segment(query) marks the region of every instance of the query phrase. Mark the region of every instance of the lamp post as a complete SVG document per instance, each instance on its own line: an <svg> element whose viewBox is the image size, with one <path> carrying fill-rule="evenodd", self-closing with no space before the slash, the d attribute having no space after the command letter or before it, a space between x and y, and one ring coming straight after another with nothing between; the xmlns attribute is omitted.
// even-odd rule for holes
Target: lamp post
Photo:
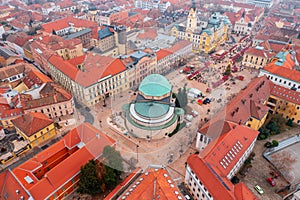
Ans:
<svg viewBox="0 0 300 200"><path fill-rule="evenodd" d="M180 144L180 151L179 149L180 156L180 158L183 152L183 148L182 150L183 144Z"/></svg>
<svg viewBox="0 0 300 200"><path fill-rule="evenodd" d="M137 157L137 164L138 162L138 151L139 145L136 145L136 149Z"/></svg>

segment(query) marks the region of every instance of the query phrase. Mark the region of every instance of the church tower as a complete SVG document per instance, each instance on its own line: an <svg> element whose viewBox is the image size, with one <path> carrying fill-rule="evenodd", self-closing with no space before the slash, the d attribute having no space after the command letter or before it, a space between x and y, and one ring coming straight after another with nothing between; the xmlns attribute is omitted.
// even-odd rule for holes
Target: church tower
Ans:
<svg viewBox="0 0 300 200"><path fill-rule="evenodd" d="M189 12L189 14L187 20L186 32L192 34L197 27L197 12L195 2L196 1L192 0L192 6Z"/></svg>

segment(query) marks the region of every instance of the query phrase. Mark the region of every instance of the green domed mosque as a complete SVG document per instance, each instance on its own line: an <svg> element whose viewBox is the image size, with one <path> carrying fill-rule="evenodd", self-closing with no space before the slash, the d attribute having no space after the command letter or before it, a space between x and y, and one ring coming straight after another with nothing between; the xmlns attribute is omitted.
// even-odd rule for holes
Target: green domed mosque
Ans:
<svg viewBox="0 0 300 200"><path fill-rule="evenodd" d="M157 74L151 74L143 79L138 89L136 99L129 104L124 105L123 108L126 113L126 125L129 131L134 137L148 139L159 139L165 137L175 129L178 123L179 123L183 120L184 110L180 108L175 108L175 100L172 96L172 86L166 78L161 75Z"/></svg>

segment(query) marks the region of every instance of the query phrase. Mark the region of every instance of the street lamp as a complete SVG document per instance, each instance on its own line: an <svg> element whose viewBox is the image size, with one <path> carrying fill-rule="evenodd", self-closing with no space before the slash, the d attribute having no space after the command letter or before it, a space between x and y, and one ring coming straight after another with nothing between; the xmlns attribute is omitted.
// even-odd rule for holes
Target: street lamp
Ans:
<svg viewBox="0 0 300 200"><path fill-rule="evenodd" d="M138 161L138 151L139 145L136 145L136 149L137 157L137 163Z"/></svg>
<svg viewBox="0 0 300 200"><path fill-rule="evenodd" d="M183 152L183 149L182 148L183 144L180 144L180 151L179 149L180 156L180 158Z"/></svg>

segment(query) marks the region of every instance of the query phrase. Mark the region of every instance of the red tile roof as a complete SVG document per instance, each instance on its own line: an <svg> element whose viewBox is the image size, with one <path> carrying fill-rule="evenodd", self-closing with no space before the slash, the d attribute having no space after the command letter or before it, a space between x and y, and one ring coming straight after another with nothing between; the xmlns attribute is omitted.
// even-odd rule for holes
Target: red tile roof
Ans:
<svg viewBox="0 0 300 200"><path fill-rule="evenodd" d="M129 175L125 178L123 182L116 186L104 199L105 200L110 200L114 197L118 195L119 192L123 191L123 189L128 187L131 182L142 172L142 169L139 167L137 168Z"/></svg>
<svg viewBox="0 0 300 200"><path fill-rule="evenodd" d="M16 128L20 129L21 131L29 137L38 132L44 128L48 126L54 122L51 120L46 116L42 113L36 112L38 113L29 113L12 120L12 122Z"/></svg>
<svg viewBox="0 0 300 200"><path fill-rule="evenodd" d="M202 158L213 167L218 169L221 175L226 177L233 168L238 162L239 160L248 148L256 138L259 132L255 130L248 127L236 124L237 123L228 122L231 128L228 132L223 134L219 137L208 144L204 150L200 153L200 157ZM223 162L225 167L225 162L230 164L228 164L225 169L219 162ZM233 157L229 152L230 150L232 153L237 152ZM234 146L238 147L236 150L232 150L235 149ZM228 158L229 162L224 157ZM230 157L233 158L231 161Z"/></svg>
<svg viewBox="0 0 300 200"><path fill-rule="evenodd" d="M188 157L187 162L190 167L199 179L207 189L214 199L236 200L234 196L234 189L233 185L226 177L222 176L217 176L215 175L219 173L208 166L204 159L201 158L197 155L195 154ZM222 183L220 180L223 180L223 185Z"/></svg>
<svg viewBox="0 0 300 200"><path fill-rule="evenodd" d="M0 94L4 94L10 91L12 89L8 86L0 86Z"/></svg>
<svg viewBox="0 0 300 200"><path fill-rule="evenodd" d="M4 119L13 118L18 116L22 116L20 115L24 114L23 108L14 108L12 109L7 109L6 111L6 109L2 111L0 118Z"/></svg>
<svg viewBox="0 0 300 200"><path fill-rule="evenodd" d="M71 130L68 134L59 141L29 160L13 170L13 172L21 183L30 193L34 199L47 199L51 195L64 184L80 172L80 167L86 164L89 160L98 158L102 153L103 148L108 145L111 146L115 145L115 141L105 134L88 123L83 123L76 128ZM39 179L32 173L43 167L47 159L57 154L62 151L69 152L67 158L58 163L48 171ZM31 177L34 183L28 184L23 178L27 176Z"/></svg>
<svg viewBox="0 0 300 200"><path fill-rule="evenodd" d="M300 92L289 89L286 88L278 85L272 84L274 85L271 91L271 95L273 95L281 99L285 100L289 102L296 103L294 104L300 105Z"/></svg>
<svg viewBox="0 0 300 200"><path fill-rule="evenodd" d="M84 62L84 71L80 70L68 62L63 60L61 57L54 55L47 61L67 76L81 85L85 87L89 86L95 83L100 79L105 77L109 75L113 76L122 72L127 69L119 58L115 58L103 56L96 54L92 53L88 53L85 58L83 64Z"/></svg>
<svg viewBox="0 0 300 200"><path fill-rule="evenodd" d="M91 28L92 30L92 32L93 38L97 38L98 35L97 30L97 23L90 21L76 18L72 16L68 16L68 17L52 22L47 23L42 25L43 30L48 33L52 33L53 30L57 31L60 30L70 27L70 23L74 24L74 27L81 28L81 27L86 28Z"/></svg>
<svg viewBox="0 0 300 200"><path fill-rule="evenodd" d="M169 200L180 199L178 198L184 199L183 195L180 192L175 183L170 176L167 170L163 168L156 169L152 168L148 168L139 178L139 179L132 183L130 187L126 190L124 192L118 199L123 199L124 196L126 196L126 199L130 200L145 199L157 199L159 195L159 199L165 200Z"/></svg>
<svg viewBox="0 0 300 200"><path fill-rule="evenodd" d="M292 80L296 82L300 82L300 71L288 68L287 67L289 67L293 66L288 64L286 65L285 64L282 66L278 66L275 64L275 60L264 67L263 70L264 70L272 74L280 76L290 80ZM288 66L286 67L284 66Z"/></svg>
<svg viewBox="0 0 300 200"><path fill-rule="evenodd" d="M164 49L160 49L160 50L156 52L157 58L158 61L166 57L168 57L166 56L173 54L169 51Z"/></svg>
<svg viewBox="0 0 300 200"><path fill-rule="evenodd" d="M214 138L216 138L228 132L232 129L231 125L228 121L220 120L217 121L211 120L210 121L202 126L199 130L200 133L204 135L209 135L209 137Z"/></svg>
<svg viewBox="0 0 300 200"><path fill-rule="evenodd" d="M32 36L27 35L25 32L18 32L14 34L10 34L6 39L8 41L12 43L14 43L21 47L23 47L28 40L32 39Z"/></svg>
<svg viewBox="0 0 300 200"><path fill-rule="evenodd" d="M254 195L250 189L248 188L244 182L241 182L235 185L234 186L234 190L235 196L237 200L257 200L256 196L254 196Z"/></svg>
<svg viewBox="0 0 300 200"><path fill-rule="evenodd" d="M72 99L72 95L69 93L59 85L57 83L49 82L41 86L42 88L39 92L41 97L37 98L33 98L30 94L21 94L17 96L13 97L12 102L15 106L19 105L20 102L21 104L23 109L26 110L30 110L36 108L40 108L46 106L58 104L69 101Z"/></svg>
<svg viewBox="0 0 300 200"><path fill-rule="evenodd" d="M252 55L265 58L272 58L275 54L276 53L265 51L265 49L261 50L256 48L257 47L251 47L245 51L245 55L246 54Z"/></svg>
<svg viewBox="0 0 300 200"><path fill-rule="evenodd" d="M0 199L21 199L22 195L24 199L29 199L30 195L29 196L28 191L26 191L10 170L8 170L1 173L0 174Z"/></svg>
<svg viewBox="0 0 300 200"><path fill-rule="evenodd" d="M251 81L246 88L241 90L226 106L225 108L218 113L216 115L209 123L214 123L215 121L224 120L224 118L229 121L239 124L244 124L252 117L258 117L257 115L253 116L254 113L259 112L259 116L262 117L263 113L267 114L269 108L262 104L269 98L271 89L272 88L272 84L270 80L268 80L266 76L261 76L263 77L256 78ZM251 112L251 106L252 102L256 102L256 112Z"/></svg>
<svg viewBox="0 0 300 200"><path fill-rule="evenodd" d="M10 77L14 75L16 75L24 73L26 68L27 68L28 64L26 63L19 63L17 64L11 65L6 67L0 68L0 81L2 78L2 80Z"/></svg>
<svg viewBox="0 0 300 200"><path fill-rule="evenodd" d="M144 33L139 33L137 36L137 38L142 39L146 39L155 40L155 38L156 38L158 34L157 33L157 29L155 28L144 28Z"/></svg>
<svg viewBox="0 0 300 200"><path fill-rule="evenodd" d="M79 56L68 60L66 61L68 62L74 66L77 66L83 64L85 59L86 55L81 55L83 56Z"/></svg>
<svg viewBox="0 0 300 200"><path fill-rule="evenodd" d="M32 86L36 85L40 86L41 85L44 83L51 82L53 82L49 77L36 70L30 70L26 75L24 79L23 78L23 82L27 87L29 90Z"/></svg>
<svg viewBox="0 0 300 200"><path fill-rule="evenodd" d="M241 157L250 146L257 136L259 132L250 128L233 123L229 122L231 129L229 132L223 134L217 139L210 142L206 148L198 155L192 155L188 158L187 162L190 167L195 174L208 190L214 199L239 200L247 199L252 200L257 199L253 193L244 185L235 186L226 178L229 173L238 162ZM244 134L239 134L242 132Z"/></svg>
<svg viewBox="0 0 300 200"><path fill-rule="evenodd" d="M64 0L66 1L62 1L57 3L60 7L61 8L66 8L74 6L74 4L72 0Z"/></svg>
<svg viewBox="0 0 300 200"><path fill-rule="evenodd" d="M181 40L175 44L171 47L165 50L171 51L170 52L174 53L191 44L191 42L185 40Z"/></svg>

